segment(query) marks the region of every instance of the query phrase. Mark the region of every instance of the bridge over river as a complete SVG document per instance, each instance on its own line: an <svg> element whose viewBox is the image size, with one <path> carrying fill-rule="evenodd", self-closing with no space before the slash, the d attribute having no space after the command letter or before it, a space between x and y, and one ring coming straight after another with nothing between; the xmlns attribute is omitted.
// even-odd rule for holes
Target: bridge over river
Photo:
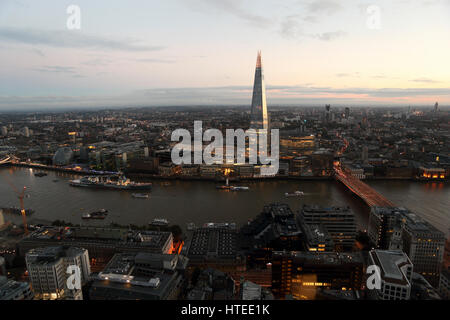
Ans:
<svg viewBox="0 0 450 320"><path fill-rule="evenodd" d="M348 169L343 168L339 165L335 165L335 178L342 183L351 191L358 196L370 207L376 206L385 207L395 207L395 204L376 191L356 177L352 175Z"/></svg>

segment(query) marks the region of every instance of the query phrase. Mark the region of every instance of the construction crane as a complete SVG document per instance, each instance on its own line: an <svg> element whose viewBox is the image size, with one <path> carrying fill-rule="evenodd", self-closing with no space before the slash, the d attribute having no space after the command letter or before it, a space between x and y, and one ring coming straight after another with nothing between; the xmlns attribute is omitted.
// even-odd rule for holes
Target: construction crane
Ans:
<svg viewBox="0 0 450 320"><path fill-rule="evenodd" d="M24 200L26 188L26 186L25 185L20 193L17 189L7 176L4 176L9 184L13 190L18 196L20 204L21 214L23 222L24 227L24 231L25 235L28 235L28 229L26 217L26 213L24 205Z"/></svg>

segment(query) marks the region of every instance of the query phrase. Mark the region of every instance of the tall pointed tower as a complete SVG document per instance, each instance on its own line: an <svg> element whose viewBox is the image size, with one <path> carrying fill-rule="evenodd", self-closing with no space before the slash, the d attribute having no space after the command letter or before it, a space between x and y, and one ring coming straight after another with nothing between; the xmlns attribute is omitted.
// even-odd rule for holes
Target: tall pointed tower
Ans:
<svg viewBox="0 0 450 320"><path fill-rule="evenodd" d="M251 109L250 128L255 129L264 129L269 130L269 122L267 110L266 95L265 85L261 59L261 51L258 51L256 66L253 93Z"/></svg>

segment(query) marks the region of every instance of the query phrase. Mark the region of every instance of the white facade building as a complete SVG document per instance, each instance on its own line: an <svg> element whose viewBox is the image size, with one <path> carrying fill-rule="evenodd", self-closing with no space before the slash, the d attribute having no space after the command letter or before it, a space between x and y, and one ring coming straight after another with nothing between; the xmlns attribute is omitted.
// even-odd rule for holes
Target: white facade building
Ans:
<svg viewBox="0 0 450 320"><path fill-rule="evenodd" d="M413 268L411 261L405 253L400 251L376 250L369 251L369 258L370 264L378 266L380 270L381 284L381 289L376 289L377 298L381 300L409 300L411 292L411 287Z"/></svg>
<svg viewBox="0 0 450 320"><path fill-rule="evenodd" d="M48 300L63 299L67 299L82 300L82 294L81 290L73 289L67 287L67 279L71 275L67 273L68 267L74 265L80 267L81 284L83 284L89 279L90 269L88 250L80 248L59 246L55 247L49 247L33 249L26 254L26 263L30 278L32 288L36 298Z"/></svg>

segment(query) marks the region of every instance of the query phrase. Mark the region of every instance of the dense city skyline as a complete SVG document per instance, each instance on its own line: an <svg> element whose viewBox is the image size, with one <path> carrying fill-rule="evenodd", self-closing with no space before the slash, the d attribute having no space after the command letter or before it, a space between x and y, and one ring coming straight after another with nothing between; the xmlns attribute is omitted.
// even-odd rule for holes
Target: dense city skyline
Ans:
<svg viewBox="0 0 450 320"><path fill-rule="evenodd" d="M170 307L157 303L167 318L201 317L239 319L251 315L267 319L288 314L284 306L305 307L292 300L345 301L410 301L407 310L419 300L450 300L450 82L444 66L450 47L446 38L450 0L379 2L323 0L292 1L182 0L132 2L133 6L120 0L53 4L48 1L7 0L0 2L0 71L0 300L178 300ZM343 314L349 314L352 308L346 304ZM278 300L283 301L283 308L275 309Z"/></svg>
<svg viewBox="0 0 450 320"><path fill-rule="evenodd" d="M450 2L445 0L425 1L378 1L374 4L363 1L340 2L329 0L275 2L263 0L256 5L250 1L195 1L141 2L133 7L121 2L79 1L81 30L68 30L66 25L68 2L41 2L5 0L0 5L0 68L0 109L63 107L202 105L248 104L251 93L252 67L256 50L262 50L267 71L266 78L269 104L321 104L325 103L359 105L433 105L438 100L442 106L450 104L450 80L443 66L450 52L448 41ZM378 9L380 20L375 20Z"/></svg>

